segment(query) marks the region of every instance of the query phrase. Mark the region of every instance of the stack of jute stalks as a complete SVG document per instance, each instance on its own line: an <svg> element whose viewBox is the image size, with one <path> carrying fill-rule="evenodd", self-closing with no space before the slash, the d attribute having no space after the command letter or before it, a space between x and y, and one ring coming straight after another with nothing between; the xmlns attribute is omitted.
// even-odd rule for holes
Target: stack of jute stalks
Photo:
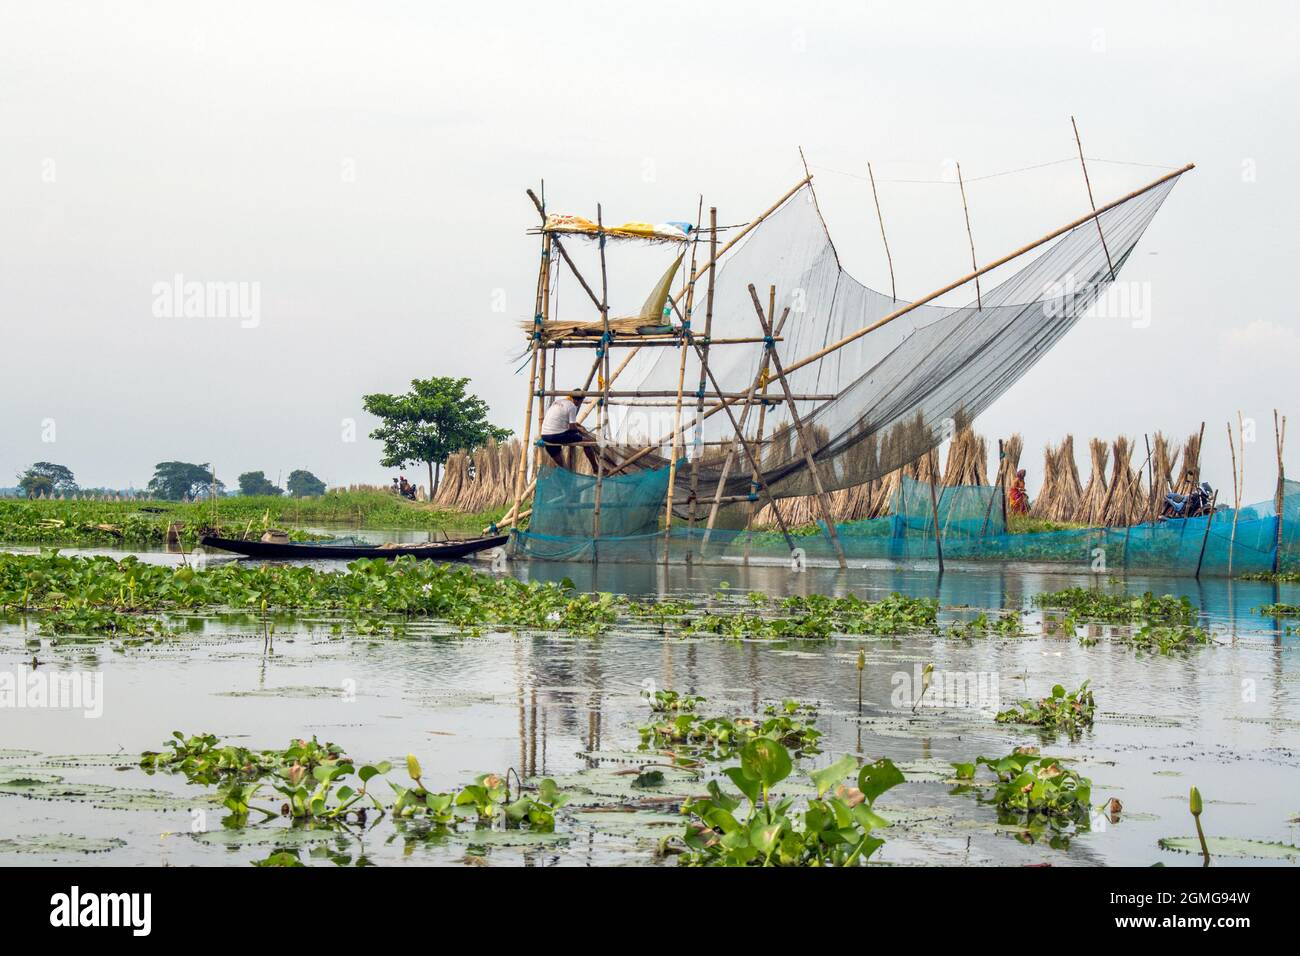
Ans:
<svg viewBox="0 0 1300 956"><path fill-rule="evenodd" d="M1100 439L1094 438L1089 441L1089 448L1091 463L1091 473L1074 520L1092 526L1099 524L1106 503L1108 488L1107 471L1109 460L1109 448L1106 442Z"/></svg>
<svg viewBox="0 0 1300 956"><path fill-rule="evenodd" d="M1034 518L1057 522L1067 522L1074 521L1080 509L1083 493L1074 454L1073 435L1067 435L1057 447L1047 445L1044 451L1044 478L1041 488L1032 505L1031 514Z"/></svg>
<svg viewBox="0 0 1300 956"><path fill-rule="evenodd" d="M1132 442L1127 436L1117 437L1112 446L1113 472L1098 524L1110 527L1126 527L1142 518L1146 509L1147 496L1142 487L1141 475L1132 467Z"/></svg>
<svg viewBox="0 0 1300 956"><path fill-rule="evenodd" d="M483 511L501 507L511 503L513 496L515 469L521 449L518 439L503 443L492 441L470 453L458 452L448 458L434 503L444 508L465 511Z"/></svg>
<svg viewBox="0 0 1300 956"><path fill-rule="evenodd" d="M984 437L977 435L969 426L957 432L949 446L942 482L946 487L989 485L987 471L987 449Z"/></svg>

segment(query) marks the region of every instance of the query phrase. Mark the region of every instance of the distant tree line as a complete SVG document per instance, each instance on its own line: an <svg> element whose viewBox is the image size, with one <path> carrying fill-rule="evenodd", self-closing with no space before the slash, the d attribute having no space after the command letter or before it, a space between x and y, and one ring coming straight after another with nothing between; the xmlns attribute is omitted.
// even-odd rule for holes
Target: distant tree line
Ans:
<svg viewBox="0 0 1300 956"><path fill-rule="evenodd" d="M161 500L194 501L227 494L225 483L217 478L210 463L195 463L180 461L159 462L145 490L148 497ZM73 473L67 466L48 462L37 462L18 475L17 494L21 497L32 498L69 497L82 493L105 489L80 489ZM261 470L243 473L238 478L239 495L286 495L297 498L324 495L326 484L305 468L291 472L283 489L271 482Z"/></svg>

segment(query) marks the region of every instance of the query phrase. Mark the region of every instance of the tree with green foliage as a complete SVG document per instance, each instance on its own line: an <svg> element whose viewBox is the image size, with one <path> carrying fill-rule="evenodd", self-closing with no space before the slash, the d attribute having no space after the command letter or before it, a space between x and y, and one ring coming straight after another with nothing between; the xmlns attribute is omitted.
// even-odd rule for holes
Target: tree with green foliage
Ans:
<svg viewBox="0 0 1300 956"><path fill-rule="evenodd" d="M265 475L262 470L241 473L238 477L238 485L241 496L280 496L284 495L284 490L272 483Z"/></svg>
<svg viewBox="0 0 1300 956"><path fill-rule="evenodd" d="M363 396L363 404L366 411L382 420L381 426L370 433L370 437L384 442L384 453L381 464L387 467L404 467L409 463L424 462L428 468L430 496L436 493L442 466L450 455L460 450L471 451L493 439L500 440L510 436L510 430L491 425L488 421L489 408L481 398L465 393L469 378L435 377L412 380L412 390L404 395L372 394Z"/></svg>
<svg viewBox="0 0 1300 956"><path fill-rule="evenodd" d="M286 484L289 494L295 498L310 497L316 497L324 494L327 486L311 472L303 469L297 469L289 474Z"/></svg>
<svg viewBox="0 0 1300 956"><path fill-rule="evenodd" d="M224 488L224 484L216 479L210 463L197 464L179 461L168 461L156 464L154 474L147 486L146 491L153 498L165 500L186 500L209 496L214 486L219 495Z"/></svg>
<svg viewBox="0 0 1300 956"><path fill-rule="evenodd" d="M36 462L24 472L19 474L19 487L23 495L30 498L37 498L43 493L49 496L75 493L78 489L73 473L65 466L48 462Z"/></svg>

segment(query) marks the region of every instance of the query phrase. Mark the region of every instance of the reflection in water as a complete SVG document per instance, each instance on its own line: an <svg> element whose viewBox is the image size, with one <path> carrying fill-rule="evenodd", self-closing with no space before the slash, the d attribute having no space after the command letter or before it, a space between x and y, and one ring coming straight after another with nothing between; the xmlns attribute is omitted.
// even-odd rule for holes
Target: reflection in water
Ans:
<svg viewBox="0 0 1300 956"><path fill-rule="evenodd" d="M669 689L706 696L709 714L756 714L766 704L788 697L819 703L825 764L843 752L898 760L910 780L888 799L900 816L883 856L887 862L1186 864L1156 847L1158 838L1186 834L1185 792L1194 783L1204 792L1216 835L1297 842L1292 826L1300 721L1299 638L1251 609L1276 602L1300 603L1300 585L1133 577L1116 579L1013 567L947 570L812 568L800 575L781 567L692 567L513 564L510 572L535 580L561 580L649 599L686 596L709 603L718 590L782 595L824 593L881 597L892 591L939 598L944 622L971 609L1029 608L1035 593L1078 585L1184 595L1201 607L1222 645L1181 656L1142 656L1107 639L1108 628L1088 628L1099 642L1089 647L1058 632L1036 633L1039 616L1026 615L1031 637L958 640L935 634L812 642L742 642L718 638L686 639L641 625L594 638L549 634L462 636L417 624L405 638L338 638L324 625L277 614L275 648L268 648L261 621L242 615L180 618L183 637L147 647L41 646L35 666L50 671L93 670L105 673L105 717L96 721L63 711L11 710L0 723L0 751L28 749L47 754L133 754L159 747L172 731L211 732L246 746L281 747L291 736L314 735L341 743L358 759L393 759L415 752L435 788L457 787L483 772L563 776L590 764L581 754L634 748L647 713L642 690ZM1116 795L1127 808L1118 823L1099 823L1065 853L1020 844L989 825L990 813L943 782L948 763L1003 754L1018 744L1035 742L1068 758L1093 779L1096 803ZM1080 741L1046 740L969 708L898 708L891 700L895 678L929 662L940 672L998 674L1002 705L1090 679L1102 716ZM129 845L90 861L121 864L244 862L266 853L256 848L231 850L190 839L187 810L127 813L98 810L89 803L49 801L37 815L9 814L14 831L126 834ZM491 850L492 860L548 864L649 860L648 851L630 854L590 828L576 830L567 849ZM92 768L58 773L94 785L171 791L191 799L196 791L171 778ZM23 672L32 666L31 623L15 618L0 628L0 671ZM466 849L455 844L413 850L414 861L455 861ZM371 835L366 847L378 862L398 862L400 850ZM857 711L859 648L865 652L862 716Z"/></svg>

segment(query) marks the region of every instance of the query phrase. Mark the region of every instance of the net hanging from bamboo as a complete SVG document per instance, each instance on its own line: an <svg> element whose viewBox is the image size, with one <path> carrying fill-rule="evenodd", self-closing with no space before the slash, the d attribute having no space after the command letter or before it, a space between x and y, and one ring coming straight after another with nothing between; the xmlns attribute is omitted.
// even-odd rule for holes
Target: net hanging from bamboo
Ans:
<svg viewBox="0 0 1300 956"><path fill-rule="evenodd" d="M676 469L672 502L676 516L694 512L702 523L713 501L722 503L718 527L742 527L769 493L776 499L806 498L817 491L798 437L790 404L797 408L824 489L831 494L874 483L847 511L878 515L881 492L891 496L900 477L928 482L936 469L928 453L1003 394L1078 322L1121 270L1179 177L1173 174L1115 204L999 270L1019 269L993 286L986 277L977 302L970 282L958 291L971 297L965 305L924 304L882 323L908 304L863 285L842 269L808 183L798 189L727 254L715 269L710 326L712 338L759 337L756 346L710 349L708 356L709 395L685 394L680 427L663 410L614 403L605 408L606 437L620 458L636 460L630 470L655 470L667 466L674 442L690 463ZM699 348L685 347L685 376L678 348L649 348L630 355L617 388L672 395L682 382L705 381ZM736 405L734 412L762 470L756 475L736 443L735 423L719 409L717 393L768 396L763 405ZM696 288L693 311L686 307L688 297L668 303L679 334L685 318L695 336L701 332L703 291ZM778 348L791 394L806 397L783 403L766 349ZM565 354L557 378L581 381L590 357ZM760 288L767 322L781 331L765 340L751 285ZM618 537L620 529L602 524L600 536ZM768 309L766 290L775 287L774 308ZM696 413L696 397L704 398L705 414ZM1072 487L1071 504L1084 496Z"/></svg>
<svg viewBox="0 0 1300 956"><path fill-rule="evenodd" d="M809 186L804 186L724 260L716 278L711 335L740 337L762 332L747 286L776 287L775 319L790 309L779 346L793 394L836 394L833 400L795 402L807 427L817 435L816 460L827 490L839 490L880 478L918 459L939 443L954 421L970 421L1002 394L1069 331L1112 280L1096 226L1091 222L1069 231L999 285L981 290L982 307L925 305L799 368L798 361L898 310L901 303L856 281L841 268ZM767 438L762 456L763 476L776 497L805 496L815 491L792 433L790 412L783 404L771 403L766 409ZM1171 178L1098 217L1117 272L1122 268L1176 180ZM709 365L724 391L746 393L758 377L763 348L711 350ZM676 385L678 357L673 350L653 350L659 354L637 355L623 376L640 390L671 389ZM651 431L635 409L611 409L611 438L635 446ZM725 415L713 415L688 432L687 451L734 436ZM735 463L722 495L748 494L752 478L748 468ZM722 470L717 463L699 463L700 497L712 497ZM687 382L699 376L698 356L688 352ZM677 498L685 509L689 489L680 486ZM668 434L660 434L646 443L667 445ZM683 482L690 469L681 469L677 481Z"/></svg>

